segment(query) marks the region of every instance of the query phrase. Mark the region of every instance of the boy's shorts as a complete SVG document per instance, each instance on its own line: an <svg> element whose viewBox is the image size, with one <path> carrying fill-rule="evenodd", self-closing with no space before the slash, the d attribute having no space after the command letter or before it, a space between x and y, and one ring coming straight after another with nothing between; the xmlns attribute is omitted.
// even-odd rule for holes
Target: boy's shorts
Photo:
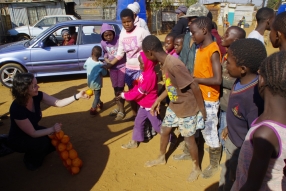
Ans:
<svg viewBox="0 0 286 191"><path fill-rule="evenodd" d="M203 117L201 112L199 112L194 116L193 116L182 118L177 117L175 113L169 108L171 107L167 107L165 117L162 123L162 126L167 127L178 127L178 128L180 132L183 137L189 137L195 134L197 129L204 129L204 122Z"/></svg>
<svg viewBox="0 0 286 191"><path fill-rule="evenodd" d="M125 85L125 66L117 69L110 69L110 77L112 84L112 86L113 88L118 87L124 87Z"/></svg>
<svg viewBox="0 0 286 191"><path fill-rule="evenodd" d="M141 70L134 70L127 68L126 67L125 74L125 82L129 88L132 88L133 86L133 81L139 79L140 73L141 75Z"/></svg>

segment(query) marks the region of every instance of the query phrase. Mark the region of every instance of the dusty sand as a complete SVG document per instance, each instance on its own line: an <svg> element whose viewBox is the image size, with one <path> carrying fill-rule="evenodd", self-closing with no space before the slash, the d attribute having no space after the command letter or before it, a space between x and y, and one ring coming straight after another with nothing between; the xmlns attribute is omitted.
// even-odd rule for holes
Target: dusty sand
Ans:
<svg viewBox="0 0 286 191"><path fill-rule="evenodd" d="M191 183L186 181L191 169L191 161L183 161L177 162L172 159L172 155L180 153L180 150L175 150L169 158L166 165L149 168L144 168L144 163L149 160L156 158L159 152L159 144L160 136L156 136L148 143L144 143L140 144L139 148L131 150L124 150L120 148L121 144L126 143L131 139L132 134L133 122L114 122L112 117L108 117L108 113L114 108L113 97L113 91L109 78L105 77L102 92L102 100L104 103L104 108L100 115L95 117L90 117L88 112L93 100L82 100L76 101L72 104L63 108L55 108L42 105L43 117L40 124L47 127L51 126L56 122L61 122L65 133L71 137L71 141L78 152L79 156L83 161L83 166L80 173L74 176L70 175L63 165L57 153L55 152L47 156L42 167L36 171L32 172L27 170L24 166L22 160L24 154L18 153L14 153L4 157L0 157L0 190L4 191L13 190L41 191L60 190L85 191L89 190L132 191L151 191L182 190L211 191L217 190L220 172L208 180L200 178L195 182ZM74 75L69 76L38 78L40 90L59 98L63 98L69 96L82 89L86 88L86 75ZM0 115L8 114L10 105L12 101L11 93L7 88L0 86L1 97L0 106ZM0 134L8 133L10 121L6 119L3 126L0 127ZM202 170L208 165L209 155L205 151L202 163ZM269 54L275 51L271 45L266 46ZM130 107L126 103L127 117L131 116ZM165 35L160 35L160 39L163 40ZM221 163L226 159L223 155ZM252 29L246 29L248 34ZM218 30L222 35L222 28Z"/></svg>

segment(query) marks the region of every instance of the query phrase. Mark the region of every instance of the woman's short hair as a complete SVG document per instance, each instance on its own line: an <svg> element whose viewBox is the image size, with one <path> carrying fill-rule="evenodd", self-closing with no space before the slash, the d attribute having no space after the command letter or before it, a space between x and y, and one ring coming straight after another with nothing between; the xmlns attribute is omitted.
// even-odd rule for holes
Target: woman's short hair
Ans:
<svg viewBox="0 0 286 191"><path fill-rule="evenodd" d="M11 88L12 95L18 104L23 105L21 106L26 106L28 100L29 94L28 96L29 86L31 85L34 78L34 75L30 73L19 73L14 76L12 90Z"/></svg>

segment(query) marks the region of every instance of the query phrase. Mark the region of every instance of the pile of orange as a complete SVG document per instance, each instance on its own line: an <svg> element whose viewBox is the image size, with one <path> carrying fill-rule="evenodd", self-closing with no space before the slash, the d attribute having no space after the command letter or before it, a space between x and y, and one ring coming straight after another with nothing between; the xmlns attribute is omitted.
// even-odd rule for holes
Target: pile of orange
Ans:
<svg viewBox="0 0 286 191"><path fill-rule="evenodd" d="M59 155L63 162L63 165L69 170L72 175L77 174L79 173L80 169L82 166L82 161L78 156L77 152L76 151L73 147L70 141L70 138L67 134L66 136L62 130L49 136L51 138L51 142L55 147L59 154Z"/></svg>

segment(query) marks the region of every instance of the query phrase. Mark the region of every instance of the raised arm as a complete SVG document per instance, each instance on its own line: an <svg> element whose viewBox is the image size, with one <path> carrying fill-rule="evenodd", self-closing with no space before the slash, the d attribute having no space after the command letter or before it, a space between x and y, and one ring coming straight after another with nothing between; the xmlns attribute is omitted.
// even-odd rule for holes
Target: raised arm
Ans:
<svg viewBox="0 0 286 191"><path fill-rule="evenodd" d="M195 78L195 80L198 84L207 85L220 85L222 82L222 70L220 60L220 56L218 52L215 52L211 57L212 66L213 72L213 77L209 78Z"/></svg>
<svg viewBox="0 0 286 191"><path fill-rule="evenodd" d="M81 98L87 98L89 97L85 94L85 90L84 92L83 90L78 93L73 95L73 96L66 98L62 99L58 99L43 92L43 97L42 102L50 106L59 107L63 107L70 104L76 100L80 99Z"/></svg>

